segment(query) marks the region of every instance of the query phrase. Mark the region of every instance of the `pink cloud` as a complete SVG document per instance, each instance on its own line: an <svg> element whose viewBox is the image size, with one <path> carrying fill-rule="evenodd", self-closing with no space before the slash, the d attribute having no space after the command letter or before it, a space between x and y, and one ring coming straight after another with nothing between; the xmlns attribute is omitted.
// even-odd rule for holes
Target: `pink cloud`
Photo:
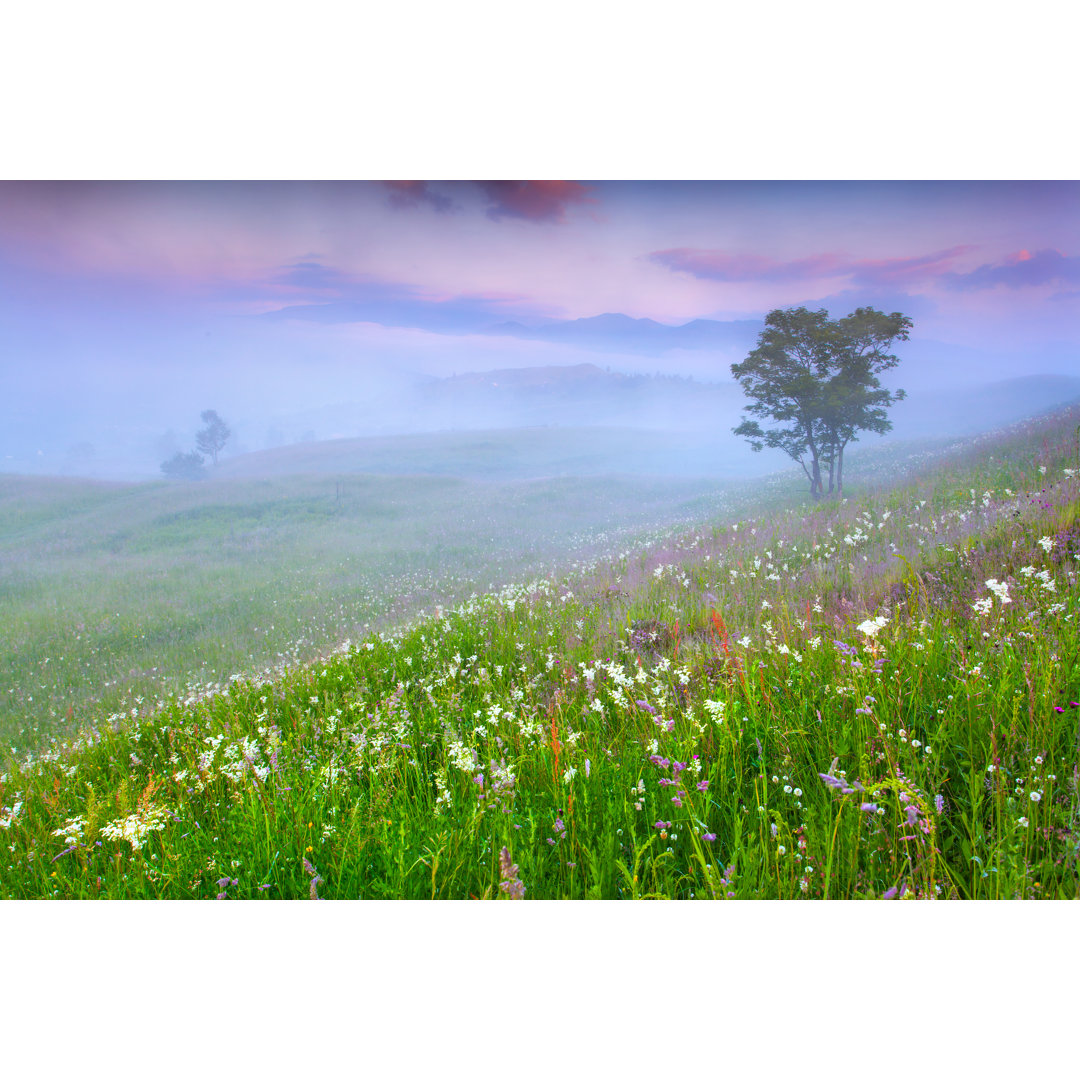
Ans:
<svg viewBox="0 0 1080 1080"><path fill-rule="evenodd" d="M966 290L990 288L1001 285L1012 289L1053 284L1080 284L1080 256L1068 256L1056 249L1048 248L1033 253L1025 249L1009 255L997 265L984 264L966 274L949 274L946 281L952 288Z"/></svg>
<svg viewBox="0 0 1080 1080"><path fill-rule="evenodd" d="M571 205L593 202L587 186L574 181L558 180L515 181L501 180L475 181L491 202L487 212L492 221L507 217L514 217L536 222L564 223L566 208Z"/></svg>
<svg viewBox="0 0 1080 1080"><path fill-rule="evenodd" d="M823 253L794 260L782 261L763 256L725 252L717 249L675 248L650 253L647 257L656 263L701 279L729 282L769 282L804 281L825 278L847 278L860 285L899 284L942 275L949 271L955 259L971 250L971 246L961 245L926 255L913 257L855 260L833 253Z"/></svg>

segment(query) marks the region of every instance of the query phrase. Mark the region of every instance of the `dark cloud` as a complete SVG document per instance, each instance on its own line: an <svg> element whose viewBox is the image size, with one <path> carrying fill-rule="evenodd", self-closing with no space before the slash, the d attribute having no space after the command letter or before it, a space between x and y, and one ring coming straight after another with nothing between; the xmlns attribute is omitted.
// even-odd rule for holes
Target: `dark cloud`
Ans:
<svg viewBox="0 0 1080 1080"><path fill-rule="evenodd" d="M985 264L968 273L962 274L951 273L943 275L943 281L948 287L959 290L972 290L990 288L1001 285L1011 288L1019 288L1056 283L1069 285L1080 284L1080 256L1067 256L1054 249L1044 249L1032 253L1025 250L1007 256L1005 260L997 264Z"/></svg>
<svg viewBox="0 0 1080 1080"><path fill-rule="evenodd" d="M575 181L557 180L525 181L488 180L475 182L489 199L488 217L497 221L507 217L539 222L564 223L566 208L571 205L593 202L588 187Z"/></svg>
<svg viewBox="0 0 1080 1080"><path fill-rule="evenodd" d="M447 212L455 208L455 204L447 197L431 188L428 181L416 180L399 180L395 181L381 181L382 185L390 192L388 200L390 206L396 209L411 209L424 205L428 205L438 212Z"/></svg>
<svg viewBox="0 0 1080 1080"><path fill-rule="evenodd" d="M947 271L953 260L972 249L962 245L921 256L898 258L853 260L837 254L823 253L796 260L781 261L762 256L727 252L715 249L677 248L649 253L647 259L674 271L687 273L702 279L729 282L782 282L845 277L858 286L893 285L941 275Z"/></svg>

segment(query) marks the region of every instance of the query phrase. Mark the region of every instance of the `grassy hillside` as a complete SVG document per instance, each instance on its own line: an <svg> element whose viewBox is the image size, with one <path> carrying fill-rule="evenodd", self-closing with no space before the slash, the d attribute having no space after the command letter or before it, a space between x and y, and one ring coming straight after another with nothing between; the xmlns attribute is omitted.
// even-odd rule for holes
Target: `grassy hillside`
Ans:
<svg viewBox="0 0 1080 1080"><path fill-rule="evenodd" d="M629 550L624 545L560 578L540 577L450 606L394 634L376 634L321 662L276 677L237 679L223 692L175 698L149 716L113 719L26 757L0 778L0 822L8 852L0 864L2 895L77 897L899 897L1077 897L1080 871L1077 740L1080 710L1078 410L992 438L980 438L895 485L869 489L841 504L794 505L684 531Z"/></svg>
<svg viewBox="0 0 1080 1080"><path fill-rule="evenodd" d="M44 735L68 730L110 714L151 708L168 691L213 688L234 673L262 671L305 660L374 629L395 625L421 609L456 601L527 575L564 570L599 543L614 544L618 536L718 512L726 495L716 484L618 478L478 484L453 477L290 476L180 484L122 485L0 476L0 746L31 747Z"/></svg>

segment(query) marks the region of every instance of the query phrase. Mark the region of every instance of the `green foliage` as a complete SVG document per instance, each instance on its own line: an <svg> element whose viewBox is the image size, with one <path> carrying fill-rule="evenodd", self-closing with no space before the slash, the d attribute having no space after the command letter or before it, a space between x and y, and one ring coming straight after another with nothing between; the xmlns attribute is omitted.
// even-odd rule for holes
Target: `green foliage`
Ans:
<svg viewBox="0 0 1080 1080"><path fill-rule="evenodd" d="M882 388L878 375L896 365L899 359L886 351L895 340L907 340L912 321L898 312L886 315L871 308L860 308L842 320L830 320L825 309L813 312L805 308L770 311L756 347L742 363L732 364L731 371L751 401L745 408L749 415L733 432L748 439L756 451L766 446L781 450L804 468L813 497L823 494L823 468L829 468L829 493L843 491L843 451L863 430L882 434L891 429L885 409L906 395ZM763 430L760 420L770 419L779 425Z"/></svg>
<svg viewBox="0 0 1080 1080"><path fill-rule="evenodd" d="M717 518L562 573L470 597L392 633L374 634L312 664L182 695L134 716L99 718L72 738L47 740L0 775L0 894L7 897L440 898L543 898L1077 898L1080 875L1076 726L1080 711L1078 608L1080 478L1073 467L1072 415L1019 429L1006 439L961 447L907 479L828 508L795 506L741 518Z"/></svg>

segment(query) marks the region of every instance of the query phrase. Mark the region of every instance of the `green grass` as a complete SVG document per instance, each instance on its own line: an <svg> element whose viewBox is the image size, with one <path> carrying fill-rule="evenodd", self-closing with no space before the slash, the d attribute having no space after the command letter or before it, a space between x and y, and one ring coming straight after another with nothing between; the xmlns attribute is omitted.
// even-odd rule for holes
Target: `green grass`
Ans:
<svg viewBox="0 0 1080 1080"><path fill-rule="evenodd" d="M488 591L284 674L238 679L214 694L189 689L148 714L99 721L72 738L48 740L10 767L0 783L0 891L7 897L453 898L509 896L523 885L525 898L1076 898L1080 873L1077 737L1080 693L1077 587L1080 517L1074 410L995 439L969 440L891 484L870 454L847 502L810 505L769 492L769 509L736 521L721 513L642 544L615 537L570 571ZM227 616L240 625L250 609L243 601Z"/></svg>
<svg viewBox="0 0 1080 1080"><path fill-rule="evenodd" d="M92 719L151 706L171 691L222 685L236 672L265 671L300 662L378 628L400 623L421 609L463 599L523 575L569 568L574 553L651 524L690 519L721 506L725 494L715 484L611 478L486 484L444 477L300 476L261 480L225 480L196 484L113 485L22 477L0 477L0 745L22 749Z"/></svg>

